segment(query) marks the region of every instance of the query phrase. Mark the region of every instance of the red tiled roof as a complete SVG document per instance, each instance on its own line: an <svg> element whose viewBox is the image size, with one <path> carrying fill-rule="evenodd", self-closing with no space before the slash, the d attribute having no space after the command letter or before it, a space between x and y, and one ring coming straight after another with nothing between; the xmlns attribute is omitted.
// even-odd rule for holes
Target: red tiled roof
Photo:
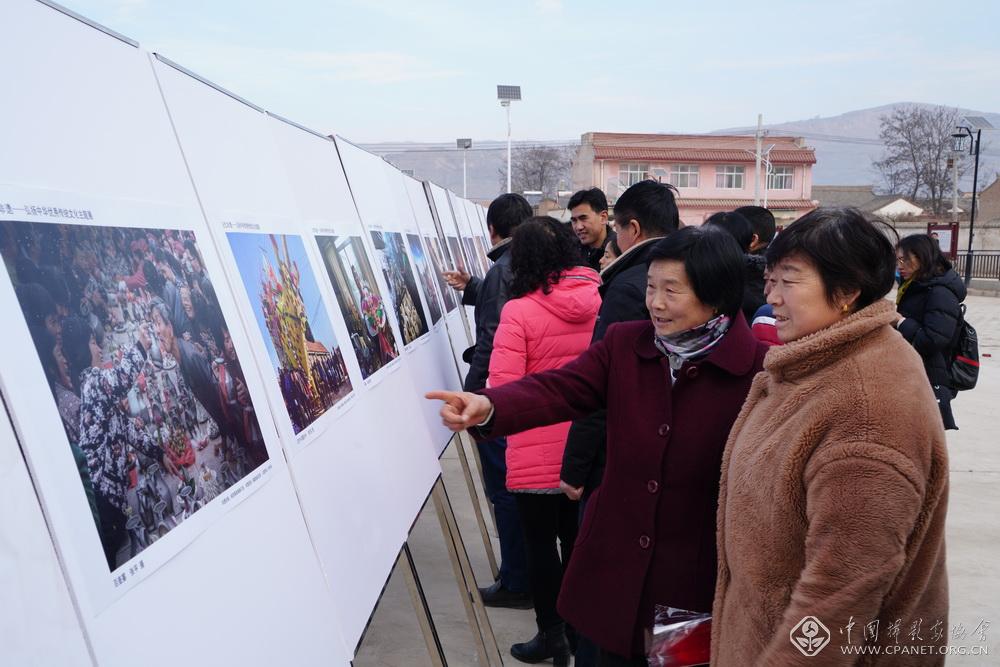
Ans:
<svg viewBox="0 0 1000 667"><path fill-rule="evenodd" d="M681 197L676 200L679 208L713 208L721 210L731 210L743 206L754 205L753 199L698 198L685 198ZM767 208L774 210L790 209L799 210L810 210L816 208L817 204L813 200L803 199L768 199Z"/></svg>
<svg viewBox="0 0 1000 667"><path fill-rule="evenodd" d="M738 148L701 148L604 145L599 144L594 146L594 159L635 160L673 162L689 161L694 162L744 163L754 163L754 154ZM809 148L790 148L770 150L769 157L772 164L816 164L815 150Z"/></svg>
<svg viewBox="0 0 1000 667"><path fill-rule="evenodd" d="M323 343L316 341L306 341L307 352L312 354L325 355L329 355L329 352Z"/></svg>

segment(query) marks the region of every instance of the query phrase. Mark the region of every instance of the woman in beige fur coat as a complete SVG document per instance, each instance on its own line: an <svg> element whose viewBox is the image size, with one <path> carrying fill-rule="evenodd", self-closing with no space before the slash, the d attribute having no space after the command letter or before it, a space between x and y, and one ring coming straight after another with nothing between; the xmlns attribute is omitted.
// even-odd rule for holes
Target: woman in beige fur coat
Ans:
<svg viewBox="0 0 1000 667"><path fill-rule="evenodd" d="M893 248L886 236L854 209L818 209L793 223L777 237L767 252L770 297L782 346L771 349L732 430L723 460L718 521L719 572L713 611L712 663L721 666L890 664L895 665L942 665L948 636L948 599L945 563L945 527L948 469L943 427L919 357L896 330L894 306L883 298L892 286L895 263Z"/></svg>

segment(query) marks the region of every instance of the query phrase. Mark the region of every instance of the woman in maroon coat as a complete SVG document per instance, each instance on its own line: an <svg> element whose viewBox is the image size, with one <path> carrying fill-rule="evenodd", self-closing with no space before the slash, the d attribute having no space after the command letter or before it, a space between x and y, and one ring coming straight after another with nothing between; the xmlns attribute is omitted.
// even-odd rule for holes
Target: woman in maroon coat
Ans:
<svg viewBox="0 0 1000 667"><path fill-rule="evenodd" d="M566 366L479 393L433 392L427 397L444 400L441 416L451 430L473 429L473 435L493 437L579 417L605 407L608 413L607 466L603 482L589 502L559 597L559 614L601 649L601 665L644 665L644 635L652 627L654 606L658 604L701 612L711 612L716 576L715 523L722 453L728 434L768 348L754 339L740 311L743 288L743 255L732 237L717 229L685 228L657 243L650 255L646 301L652 321L612 325L604 338Z"/></svg>

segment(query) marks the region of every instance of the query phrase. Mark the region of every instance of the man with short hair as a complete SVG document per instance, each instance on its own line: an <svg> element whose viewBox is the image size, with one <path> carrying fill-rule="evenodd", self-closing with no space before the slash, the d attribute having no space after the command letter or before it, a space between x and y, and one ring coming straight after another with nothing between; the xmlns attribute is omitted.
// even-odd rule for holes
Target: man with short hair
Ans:
<svg viewBox="0 0 1000 667"><path fill-rule="evenodd" d="M577 191L569 201L567 207L570 212L572 229L580 241L588 265L596 271L600 272L600 262L607 241L616 237L615 233L611 228L608 221L608 205L606 196L598 187Z"/></svg>
<svg viewBox="0 0 1000 667"><path fill-rule="evenodd" d="M776 225L774 215L766 208L758 206L742 206L733 211L742 215L750 222L753 229L753 238L748 252L755 254L762 255L776 234Z"/></svg>
<svg viewBox="0 0 1000 667"><path fill-rule="evenodd" d="M631 185L619 198L614 207L614 215L617 238L622 254L601 275L603 283L599 289L603 299L593 336L595 342L603 338L609 326L617 322L650 319L645 303L648 256L655 242L679 228L679 214L674 196L676 191L672 186L648 180ZM606 413L602 410L573 422L568 436L560 474L560 488L571 499L580 501L580 516L582 520L587 500L601 481L606 459ZM597 663L597 648L583 636L577 635L575 664L581 667L591 667Z"/></svg>
<svg viewBox="0 0 1000 667"><path fill-rule="evenodd" d="M482 280L459 271L443 272L448 285L463 292L462 301L463 305L474 305L476 344L464 351L463 358L470 366L462 388L466 391L476 391L485 388L493 346L493 341L503 307L508 298L512 274L509 250L512 235L516 227L532 216L532 207L520 194L503 194L489 205L486 221L493 247L487 255L493 264ZM491 586L479 589L485 606L527 609L532 607L524 541L516 501L506 487L506 438L498 438L477 443L482 469L485 492L493 506L501 553L499 577Z"/></svg>

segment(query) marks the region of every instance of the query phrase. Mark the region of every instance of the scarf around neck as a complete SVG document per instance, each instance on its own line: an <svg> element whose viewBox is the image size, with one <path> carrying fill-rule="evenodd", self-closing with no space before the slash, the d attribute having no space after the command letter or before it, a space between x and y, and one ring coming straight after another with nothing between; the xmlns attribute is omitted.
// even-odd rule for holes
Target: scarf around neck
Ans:
<svg viewBox="0 0 1000 667"><path fill-rule="evenodd" d="M714 318L698 326L679 332L662 336L654 334L656 347L667 356L672 370L677 370L685 361L699 358L707 354L722 338L729 328L732 321L730 317L724 314L720 314Z"/></svg>

